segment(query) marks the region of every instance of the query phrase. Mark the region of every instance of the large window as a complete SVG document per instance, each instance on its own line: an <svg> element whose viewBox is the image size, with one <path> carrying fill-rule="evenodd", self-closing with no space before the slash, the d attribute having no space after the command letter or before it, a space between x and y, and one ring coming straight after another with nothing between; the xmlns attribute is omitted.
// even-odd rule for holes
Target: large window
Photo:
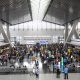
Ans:
<svg viewBox="0 0 80 80"><path fill-rule="evenodd" d="M12 29L13 30L17 30L24 29L22 30L26 29L33 30L37 30L38 28L38 30L42 29L46 30L47 29L54 29L58 30L56 29L60 30L58 29L63 30L64 28L64 26L61 26L59 25L46 22L41 21L43 22L39 21L33 21L35 22L29 21L31 22L28 22L16 25L12 26L10 26L10 31Z"/></svg>

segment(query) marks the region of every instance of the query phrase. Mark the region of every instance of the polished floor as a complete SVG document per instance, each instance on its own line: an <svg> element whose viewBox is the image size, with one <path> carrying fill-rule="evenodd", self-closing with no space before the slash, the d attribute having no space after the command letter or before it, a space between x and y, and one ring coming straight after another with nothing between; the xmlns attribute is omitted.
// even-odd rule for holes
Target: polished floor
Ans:
<svg viewBox="0 0 80 80"><path fill-rule="evenodd" d="M19 74L15 75L0 75L0 80L64 80L63 74L60 75L62 76L58 79L57 79L55 74L41 74L39 75L39 79L36 79L35 75L23 74ZM69 74L69 80L80 80L80 74L78 73L73 73Z"/></svg>
<svg viewBox="0 0 80 80"><path fill-rule="evenodd" d="M40 69L39 79L36 78L34 74L28 73L30 74L10 74L4 75L0 75L0 80L64 80L64 75L62 74L61 73L60 78L56 78L56 74L54 73L55 74L47 72L47 68L46 66L45 69L46 72L44 72L43 66L41 62L40 57L38 57L39 63L39 71ZM69 80L80 80L80 73L69 73ZM25 65L26 65L28 69L28 71L32 72L32 69L34 65L34 62L27 61L25 57L24 64Z"/></svg>

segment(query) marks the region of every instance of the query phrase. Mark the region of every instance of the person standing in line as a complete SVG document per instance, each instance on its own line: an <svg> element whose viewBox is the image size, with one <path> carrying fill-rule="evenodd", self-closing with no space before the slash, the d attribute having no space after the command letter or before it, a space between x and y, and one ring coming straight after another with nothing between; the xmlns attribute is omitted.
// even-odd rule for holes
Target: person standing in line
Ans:
<svg viewBox="0 0 80 80"><path fill-rule="evenodd" d="M67 65L65 65L64 70L64 79L66 80L67 79L68 80L68 69Z"/></svg>
<svg viewBox="0 0 80 80"><path fill-rule="evenodd" d="M58 67L56 73L56 78L60 78L60 69Z"/></svg>
<svg viewBox="0 0 80 80"><path fill-rule="evenodd" d="M36 71L35 72L36 78L39 78L39 67L36 67Z"/></svg>
<svg viewBox="0 0 80 80"><path fill-rule="evenodd" d="M53 62L53 74L54 72L54 60Z"/></svg>
<svg viewBox="0 0 80 80"><path fill-rule="evenodd" d="M35 66L38 67L39 67L39 63L38 60L35 60Z"/></svg>
<svg viewBox="0 0 80 80"><path fill-rule="evenodd" d="M60 78L60 72L61 74L60 69L60 63L59 61L56 65L56 78Z"/></svg>

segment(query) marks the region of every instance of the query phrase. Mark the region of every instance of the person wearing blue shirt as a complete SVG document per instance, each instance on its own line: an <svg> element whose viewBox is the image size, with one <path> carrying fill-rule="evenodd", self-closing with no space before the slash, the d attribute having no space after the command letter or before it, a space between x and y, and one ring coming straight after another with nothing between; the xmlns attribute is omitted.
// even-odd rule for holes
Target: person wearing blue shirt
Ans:
<svg viewBox="0 0 80 80"><path fill-rule="evenodd" d="M64 79L68 79L68 68L65 64L64 71Z"/></svg>

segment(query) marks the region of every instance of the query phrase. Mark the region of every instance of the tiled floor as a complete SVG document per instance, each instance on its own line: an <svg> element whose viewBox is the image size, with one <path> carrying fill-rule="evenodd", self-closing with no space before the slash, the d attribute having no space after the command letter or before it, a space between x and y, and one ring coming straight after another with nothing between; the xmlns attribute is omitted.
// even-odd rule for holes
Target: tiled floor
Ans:
<svg viewBox="0 0 80 80"><path fill-rule="evenodd" d="M18 74L20 75L0 75L0 80L37 80L33 74L31 77L29 74L20 74L22 75ZM40 74L39 79L38 80L64 80L63 75L62 73L60 79L57 79L55 74ZM78 73L73 73L69 74L69 80L80 80L80 74Z"/></svg>

